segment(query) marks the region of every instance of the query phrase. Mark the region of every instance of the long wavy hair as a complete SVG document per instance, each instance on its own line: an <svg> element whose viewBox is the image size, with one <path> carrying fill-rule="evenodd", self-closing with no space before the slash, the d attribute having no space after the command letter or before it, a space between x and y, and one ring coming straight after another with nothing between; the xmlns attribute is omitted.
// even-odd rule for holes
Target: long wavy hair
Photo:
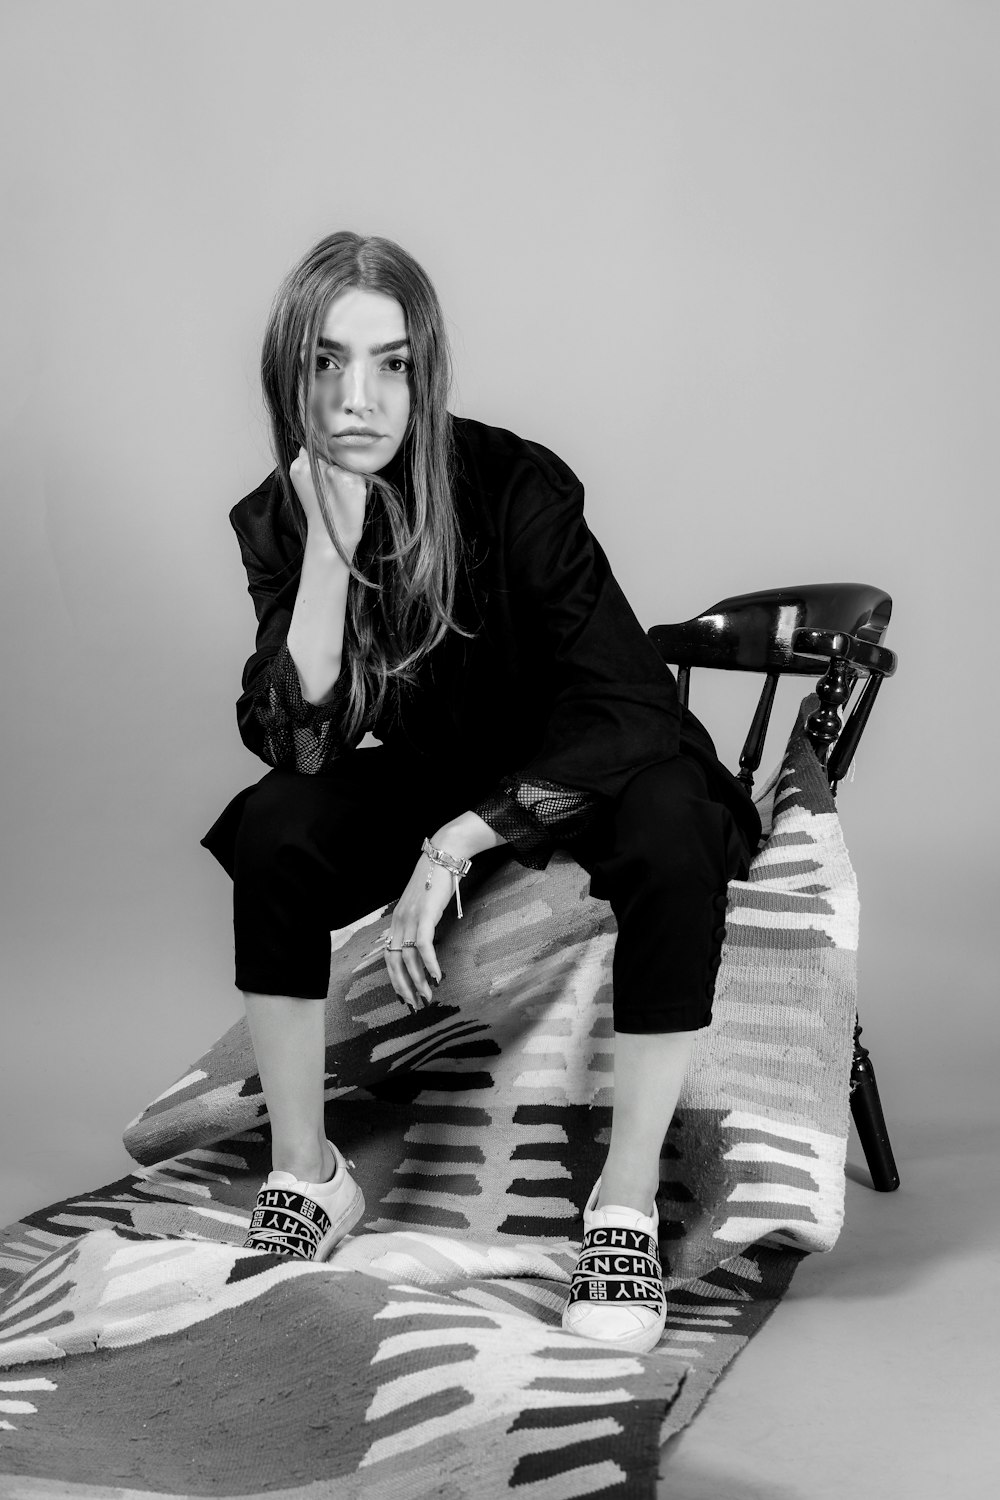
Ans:
<svg viewBox="0 0 1000 1500"><path fill-rule="evenodd" d="M308 524L288 472L301 447L305 448L324 523L336 549L350 569L343 647L351 678L344 725L348 734L376 721L391 687L415 681L418 664L451 631L471 635L454 617L456 577L464 552L453 494L454 456L447 402L452 366L443 317L435 289L420 265L394 241L342 230L319 241L285 277L274 300L262 343L261 375L278 474L304 544ZM403 309L412 359L410 414L402 446L402 492L382 474L369 474L364 533L352 560L337 535L319 461L332 462L326 437L313 416L317 345L330 304L340 293L353 287L393 296Z"/></svg>

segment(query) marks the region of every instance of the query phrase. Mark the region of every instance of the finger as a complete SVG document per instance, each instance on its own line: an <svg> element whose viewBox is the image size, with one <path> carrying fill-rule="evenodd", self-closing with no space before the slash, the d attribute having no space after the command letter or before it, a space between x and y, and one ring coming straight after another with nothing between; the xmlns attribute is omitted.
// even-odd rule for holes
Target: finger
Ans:
<svg viewBox="0 0 1000 1500"><path fill-rule="evenodd" d="M434 929L430 928L424 931L418 929L417 942L417 950L432 984L439 984L443 975L436 954L433 942Z"/></svg>
<svg viewBox="0 0 1000 1500"><path fill-rule="evenodd" d="M432 991L424 971L422 961L415 947L405 947L402 955L405 966L414 988L421 998L422 1003L427 1003L433 998Z"/></svg>
<svg viewBox="0 0 1000 1500"><path fill-rule="evenodd" d="M390 952L386 950L386 965L393 988L398 997L412 1009L418 1008L418 998L414 993L398 952Z"/></svg>

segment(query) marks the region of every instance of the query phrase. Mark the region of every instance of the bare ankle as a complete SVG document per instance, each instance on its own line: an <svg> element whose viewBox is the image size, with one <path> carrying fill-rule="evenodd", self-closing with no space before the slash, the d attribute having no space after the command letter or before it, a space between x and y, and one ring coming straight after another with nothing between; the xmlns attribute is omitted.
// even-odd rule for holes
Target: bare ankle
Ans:
<svg viewBox="0 0 1000 1500"><path fill-rule="evenodd" d="M606 1169L602 1175L596 1208L603 1208L611 1204L632 1209L647 1216L652 1214L658 1182L652 1182L623 1174L608 1173Z"/></svg>
<svg viewBox="0 0 1000 1500"><path fill-rule="evenodd" d="M320 1182L328 1180L334 1175L337 1160L325 1139L322 1145L316 1144L307 1146L290 1144L272 1143L272 1170L289 1172L303 1181Z"/></svg>

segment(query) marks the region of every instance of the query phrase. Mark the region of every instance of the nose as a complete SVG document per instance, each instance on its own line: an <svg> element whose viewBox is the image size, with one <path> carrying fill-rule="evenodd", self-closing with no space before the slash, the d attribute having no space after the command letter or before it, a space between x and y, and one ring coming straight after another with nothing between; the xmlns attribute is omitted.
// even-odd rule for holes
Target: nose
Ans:
<svg viewBox="0 0 1000 1500"><path fill-rule="evenodd" d="M343 391L343 408L346 412L359 415L372 409L372 404L367 373L363 364L358 362L350 365L345 373L345 379Z"/></svg>

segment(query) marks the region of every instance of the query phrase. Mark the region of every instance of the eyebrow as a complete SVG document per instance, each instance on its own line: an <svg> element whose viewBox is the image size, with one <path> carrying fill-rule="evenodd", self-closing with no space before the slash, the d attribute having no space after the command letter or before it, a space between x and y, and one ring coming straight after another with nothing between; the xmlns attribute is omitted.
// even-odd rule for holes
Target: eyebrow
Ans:
<svg viewBox="0 0 1000 1500"><path fill-rule="evenodd" d="M407 336L390 342L375 345L370 347L369 352L372 356L389 352L406 346L410 343ZM334 341L321 336L317 341L317 348L340 354L349 352L348 347L338 341Z"/></svg>

